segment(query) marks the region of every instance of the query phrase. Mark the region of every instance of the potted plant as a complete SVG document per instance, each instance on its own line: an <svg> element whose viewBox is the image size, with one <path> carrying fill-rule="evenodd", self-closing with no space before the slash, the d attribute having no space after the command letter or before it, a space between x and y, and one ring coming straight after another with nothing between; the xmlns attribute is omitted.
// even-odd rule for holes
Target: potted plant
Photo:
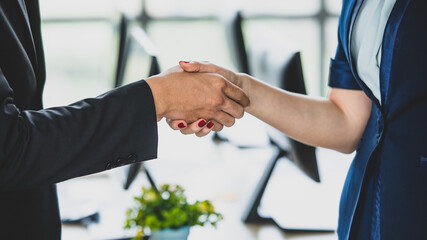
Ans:
<svg viewBox="0 0 427 240"><path fill-rule="evenodd" d="M184 193L184 189L178 185L163 184L159 190L152 188L142 188L142 194L134 198L138 204L133 208L127 210L125 228L137 228L137 234L136 239L140 239L148 229L151 234L150 240L186 240L188 236L190 227L197 225L202 226L209 224L215 227L218 222L223 219L222 215L216 212L213 205L209 200L197 201L193 203L189 203Z"/></svg>

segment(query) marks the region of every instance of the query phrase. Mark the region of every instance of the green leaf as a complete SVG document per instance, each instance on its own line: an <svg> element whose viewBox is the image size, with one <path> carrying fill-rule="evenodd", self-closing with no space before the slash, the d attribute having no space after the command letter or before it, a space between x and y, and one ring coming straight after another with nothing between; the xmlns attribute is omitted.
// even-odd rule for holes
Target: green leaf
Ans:
<svg viewBox="0 0 427 240"><path fill-rule="evenodd" d="M198 225L203 226L208 223L213 226L216 226L223 218L221 214L216 212L212 203L207 200L201 201L197 201L193 204L189 204L185 195L184 189L178 185L164 184L160 187L159 192L152 188L147 188L143 187L141 195L134 197L136 203L135 207L127 210L126 217L125 228L133 228L137 227L140 229L149 228L151 231L166 228L178 228L182 226L191 226Z"/></svg>

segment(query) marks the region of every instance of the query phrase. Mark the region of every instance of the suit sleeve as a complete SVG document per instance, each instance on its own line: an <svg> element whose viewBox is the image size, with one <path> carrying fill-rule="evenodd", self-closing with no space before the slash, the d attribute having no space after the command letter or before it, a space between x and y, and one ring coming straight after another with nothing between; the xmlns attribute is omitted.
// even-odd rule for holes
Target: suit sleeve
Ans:
<svg viewBox="0 0 427 240"><path fill-rule="evenodd" d="M344 34L338 34L338 45L335 57L333 60L332 58L330 63L329 80L329 84L328 82L329 87L336 88L346 89L361 90L361 89L354 76L351 70L349 62L344 50L341 38ZM339 27L339 31L343 31L340 25Z"/></svg>
<svg viewBox="0 0 427 240"><path fill-rule="evenodd" d="M20 111L14 103L13 92L0 68L0 192L5 191L51 184L76 177L94 173L135 162L157 158L157 126L154 102L150 88L144 80L115 89L95 98L86 99L67 106L45 109L37 111Z"/></svg>

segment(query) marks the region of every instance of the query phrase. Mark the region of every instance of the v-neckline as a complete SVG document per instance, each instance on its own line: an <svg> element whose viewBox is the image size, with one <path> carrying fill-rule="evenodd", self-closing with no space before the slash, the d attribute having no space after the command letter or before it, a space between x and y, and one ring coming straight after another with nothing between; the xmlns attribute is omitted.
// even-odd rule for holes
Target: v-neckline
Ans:
<svg viewBox="0 0 427 240"><path fill-rule="evenodd" d="M355 0L349 25L347 39L347 49L349 62L353 73L359 83L359 84L363 85L363 89L364 91L369 97L377 106L377 107L381 109L381 105L379 101L374 95L367 85L361 80L357 72L357 69L353 58L351 53L352 41L352 36L356 19L360 11L361 7L365 0Z"/></svg>

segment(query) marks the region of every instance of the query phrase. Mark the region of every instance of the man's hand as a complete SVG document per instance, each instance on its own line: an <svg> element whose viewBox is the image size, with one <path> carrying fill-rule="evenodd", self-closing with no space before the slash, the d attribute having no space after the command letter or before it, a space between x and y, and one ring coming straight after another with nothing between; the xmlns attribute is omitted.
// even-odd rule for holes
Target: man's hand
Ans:
<svg viewBox="0 0 427 240"><path fill-rule="evenodd" d="M212 63L208 62L193 61L187 62L189 61L180 61L179 64L182 69L186 72L193 73L214 73L218 74L222 76L231 82L245 91L245 83L242 79L242 76L246 74L236 73L232 71L216 65Z"/></svg>
<svg viewBox="0 0 427 240"><path fill-rule="evenodd" d="M245 82L242 77L242 76L246 74L240 74L218 66L214 64L208 62L204 62L192 61L191 62L185 61L180 61L179 64L182 69L186 72L191 73L215 73L221 75L229 81L236 85L246 92L249 88ZM222 131L223 125L212 120L213 127L209 129L209 124L204 127L200 127L197 123L204 119L201 119L190 125L185 124L182 120L174 120L168 119L168 123L172 129L179 130L184 134L195 134L200 137L209 134L211 130L216 131Z"/></svg>
<svg viewBox="0 0 427 240"><path fill-rule="evenodd" d="M215 73L190 73L184 72L178 65L159 75L151 77L146 80L152 91L156 109L157 119L159 120L165 117L168 119L181 119L183 124L189 124L201 119L205 119L205 126L212 125L211 128L222 128L221 124L229 127L234 124L236 118L241 118L244 113L244 107L249 106L249 100L242 90L222 76ZM211 121L214 125L208 123Z"/></svg>
<svg viewBox="0 0 427 240"><path fill-rule="evenodd" d="M179 64L182 69L186 72L191 73L214 73L218 74L222 76L245 91L244 87L246 87L243 80L240 78L245 74L240 74L218 66L214 64L208 62L190 61L192 62L184 61L180 61ZM204 119L201 119L187 126L187 124L181 120L174 120L168 119L168 123L171 128L176 130L180 130L184 134L194 134L200 137L207 135L212 130L217 132L223 130L223 125L213 120L210 125L206 125L202 128L198 123ZM213 124L212 128L208 127Z"/></svg>

